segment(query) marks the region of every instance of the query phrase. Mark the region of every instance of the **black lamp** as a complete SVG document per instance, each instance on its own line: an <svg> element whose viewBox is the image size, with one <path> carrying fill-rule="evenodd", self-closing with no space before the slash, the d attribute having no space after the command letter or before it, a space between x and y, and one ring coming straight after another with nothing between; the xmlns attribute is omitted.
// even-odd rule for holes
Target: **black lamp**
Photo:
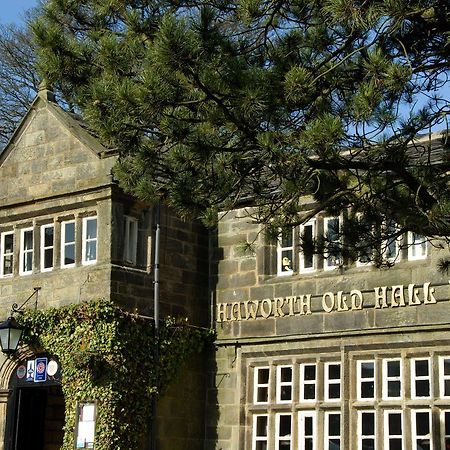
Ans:
<svg viewBox="0 0 450 450"><path fill-rule="evenodd" d="M9 356L15 353L21 338L23 330L19 325L14 317L10 316L7 320L0 324L0 342L1 348L3 353Z"/></svg>

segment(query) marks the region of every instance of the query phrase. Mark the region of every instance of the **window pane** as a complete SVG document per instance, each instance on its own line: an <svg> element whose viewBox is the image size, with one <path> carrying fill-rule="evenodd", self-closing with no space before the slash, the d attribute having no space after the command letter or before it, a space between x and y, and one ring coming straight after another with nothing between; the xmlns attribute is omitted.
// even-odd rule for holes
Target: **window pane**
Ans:
<svg viewBox="0 0 450 450"><path fill-rule="evenodd" d="M391 438L389 441L389 449L387 450L403 450L402 447L402 439L400 438Z"/></svg>
<svg viewBox="0 0 450 450"><path fill-rule="evenodd" d="M304 386L304 399L307 400L311 400L315 399L315 384L307 384L305 385Z"/></svg>
<svg viewBox="0 0 450 450"><path fill-rule="evenodd" d="M287 436L291 435L291 416L284 415L280 415L279 420L279 433L280 437Z"/></svg>
<svg viewBox="0 0 450 450"><path fill-rule="evenodd" d="M416 376L428 376L429 372L429 364L428 360L416 360L415 363L415 370Z"/></svg>
<svg viewBox="0 0 450 450"><path fill-rule="evenodd" d="M257 441L256 444L256 450L267 450L267 442L261 441Z"/></svg>
<svg viewBox="0 0 450 450"><path fill-rule="evenodd" d="M389 434L392 435L400 435L402 434L401 413L392 413L388 415Z"/></svg>
<svg viewBox="0 0 450 450"><path fill-rule="evenodd" d="M32 250L33 248L33 232L31 229L30 231L26 231L23 233L23 237L24 241L23 246L24 250Z"/></svg>
<svg viewBox="0 0 450 450"><path fill-rule="evenodd" d="M373 398L374 396L374 382L372 381L368 381L370 382L361 382L361 398Z"/></svg>
<svg viewBox="0 0 450 450"><path fill-rule="evenodd" d="M329 426L328 435L333 436L339 436L340 434L340 414L330 414L329 417Z"/></svg>
<svg viewBox="0 0 450 450"><path fill-rule="evenodd" d="M282 233L281 246L284 247L292 247L293 243L293 234L292 230L290 230Z"/></svg>
<svg viewBox="0 0 450 450"><path fill-rule="evenodd" d="M388 381L388 397L400 397L401 395L401 385L400 381Z"/></svg>
<svg viewBox="0 0 450 450"><path fill-rule="evenodd" d="M422 436L426 435L430 432L429 421L429 413L427 412L417 412L416 415L416 434Z"/></svg>
<svg viewBox="0 0 450 450"><path fill-rule="evenodd" d="M53 249L48 249L44 251L44 268L49 268L53 267Z"/></svg>
<svg viewBox="0 0 450 450"><path fill-rule="evenodd" d="M374 439L370 438L371 439L362 439L362 450L374 450L375 448L375 444Z"/></svg>
<svg viewBox="0 0 450 450"><path fill-rule="evenodd" d="M450 435L450 410L449 412L445 412L445 433L446 435Z"/></svg>
<svg viewBox="0 0 450 450"><path fill-rule="evenodd" d="M86 238L89 239L95 239L97 236L97 219L89 219L87 220L86 221Z"/></svg>
<svg viewBox="0 0 450 450"><path fill-rule="evenodd" d="M292 390L291 386L283 386L281 387L280 400L284 401L291 400L292 398Z"/></svg>
<svg viewBox="0 0 450 450"><path fill-rule="evenodd" d="M340 397L340 385L338 384L331 384L330 386L329 384L328 394L328 398L332 399L336 399Z"/></svg>
<svg viewBox="0 0 450 450"><path fill-rule="evenodd" d="M257 390L257 402L267 402L268 400L268 388L266 387L259 387Z"/></svg>
<svg viewBox="0 0 450 450"><path fill-rule="evenodd" d="M288 367L285 367L281 368L281 381L284 382L290 382L292 379L292 368Z"/></svg>
<svg viewBox="0 0 450 450"><path fill-rule="evenodd" d="M65 226L65 233L64 238L65 242L74 242L75 240L75 223L66 223Z"/></svg>
<svg viewBox="0 0 450 450"><path fill-rule="evenodd" d="M316 376L316 367L313 365L305 365L304 368L304 376L305 380L315 380Z"/></svg>
<svg viewBox="0 0 450 450"><path fill-rule="evenodd" d="M24 265L23 270L26 271L31 271L32 269L33 258L33 254L31 253L26 253L24 259Z"/></svg>
<svg viewBox="0 0 450 450"><path fill-rule="evenodd" d="M285 250L281 252L282 262L282 271L288 271L292 270L292 259L293 251L291 250Z"/></svg>
<svg viewBox="0 0 450 450"><path fill-rule="evenodd" d="M44 229L44 246L47 247L53 246L54 240L54 228L52 227L48 227Z"/></svg>
<svg viewBox="0 0 450 450"><path fill-rule="evenodd" d="M365 435L373 435L375 431L375 417L374 413L362 413L362 434Z"/></svg>
<svg viewBox="0 0 450 450"><path fill-rule="evenodd" d="M332 380L340 379L340 365L336 364L334 364L328 366L329 370L328 375L328 377L330 380L334 379Z"/></svg>
<svg viewBox="0 0 450 450"><path fill-rule="evenodd" d="M328 450L340 450L340 440L336 439L331 439L329 442Z"/></svg>
<svg viewBox="0 0 450 450"><path fill-rule="evenodd" d="M262 437L267 436L267 428L268 420L267 416L258 416L257 419L256 430L256 434L258 437Z"/></svg>
<svg viewBox="0 0 450 450"><path fill-rule="evenodd" d="M13 268L13 257L11 254L10 256L6 256L4 257L3 272L5 275L10 274L12 274Z"/></svg>
<svg viewBox="0 0 450 450"><path fill-rule="evenodd" d="M416 380L415 384L416 388L416 396L419 397L428 397L430 394L430 385L428 380Z"/></svg>
<svg viewBox="0 0 450 450"><path fill-rule="evenodd" d="M73 244L69 244L71 245L66 245L65 247L64 264L66 265L75 263L75 245Z"/></svg>
<svg viewBox="0 0 450 450"><path fill-rule="evenodd" d="M311 417L305 417L304 434L307 435L312 435L313 433L313 418Z"/></svg>
<svg viewBox="0 0 450 450"><path fill-rule="evenodd" d="M258 384L267 384L269 381L269 370L268 368L258 369Z"/></svg>
<svg viewBox="0 0 450 450"><path fill-rule="evenodd" d="M87 242L86 245L86 261L91 261L96 260L97 256L97 248L96 241L91 241L93 242Z"/></svg>
<svg viewBox="0 0 450 450"><path fill-rule="evenodd" d="M372 362L362 362L361 365L361 376L364 378L370 378L374 376L374 363Z"/></svg>
<svg viewBox="0 0 450 450"><path fill-rule="evenodd" d="M388 376L391 377L400 376L400 361L388 361L387 364L387 368Z"/></svg>
<svg viewBox="0 0 450 450"><path fill-rule="evenodd" d="M13 251L14 236L13 234L9 234L4 236L4 253L12 253Z"/></svg>

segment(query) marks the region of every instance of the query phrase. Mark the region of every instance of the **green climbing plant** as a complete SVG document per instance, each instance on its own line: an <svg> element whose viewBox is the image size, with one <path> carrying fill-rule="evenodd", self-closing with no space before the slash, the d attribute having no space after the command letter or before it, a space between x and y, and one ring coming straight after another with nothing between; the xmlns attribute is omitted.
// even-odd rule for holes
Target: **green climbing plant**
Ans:
<svg viewBox="0 0 450 450"><path fill-rule="evenodd" d="M63 450L73 449L77 402L97 401L96 450L135 450L148 427L151 415L151 399L153 395L161 395L176 375L181 365L191 354L202 350L207 342L212 340L212 331L189 326L186 320L168 318L161 322L158 339L155 335L153 322L138 315L124 311L109 300L98 300L65 307L34 311L28 310L17 319L26 328L23 343L39 351L43 351L56 356L61 363L62 385L66 406ZM157 362L155 358L155 347L158 351Z"/></svg>

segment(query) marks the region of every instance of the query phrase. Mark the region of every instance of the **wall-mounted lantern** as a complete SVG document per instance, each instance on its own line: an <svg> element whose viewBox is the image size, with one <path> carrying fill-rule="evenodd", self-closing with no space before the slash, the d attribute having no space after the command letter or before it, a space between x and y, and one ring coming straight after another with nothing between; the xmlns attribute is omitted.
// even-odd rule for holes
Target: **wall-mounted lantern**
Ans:
<svg viewBox="0 0 450 450"><path fill-rule="evenodd" d="M17 350L22 334L24 330L17 322L13 315L15 313L19 313L23 312L23 307L27 304L29 300L35 296L35 309L37 309L38 293L41 288L39 287L35 287L33 292L22 305L19 306L14 302L9 318L0 324L0 341L1 351L8 356L13 355Z"/></svg>
<svg viewBox="0 0 450 450"><path fill-rule="evenodd" d="M19 325L14 317L10 316L7 320L0 324L0 343L2 352L8 356L14 354L17 350L18 345L23 332L23 330Z"/></svg>

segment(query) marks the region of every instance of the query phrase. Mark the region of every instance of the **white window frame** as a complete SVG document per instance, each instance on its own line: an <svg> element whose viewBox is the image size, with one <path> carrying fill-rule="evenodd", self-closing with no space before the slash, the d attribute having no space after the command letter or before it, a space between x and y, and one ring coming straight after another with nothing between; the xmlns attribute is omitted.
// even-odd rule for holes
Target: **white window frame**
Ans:
<svg viewBox="0 0 450 450"><path fill-rule="evenodd" d="M441 441L441 449L445 449L446 448L445 443L446 438L450 439L450 434L446 434L445 431L445 414L447 413L450 415L450 409L443 409L440 414L440 425L441 437L440 435ZM450 421L450 416L449 418Z"/></svg>
<svg viewBox="0 0 450 450"><path fill-rule="evenodd" d="M276 403L292 403L293 399L293 365L279 365L276 369ZM289 400L282 400L281 395L282 389L285 385L291 388L291 396ZM290 369L291 377L291 381L287 382L281 380L281 373L282 369Z"/></svg>
<svg viewBox="0 0 450 450"><path fill-rule="evenodd" d="M317 363L301 363L300 366L299 376L300 380L300 402L305 403L313 403L317 401L317 394L318 374L318 370ZM305 366L313 366L315 370L315 376L314 380L305 380ZM305 399L305 385L314 385L314 399Z"/></svg>
<svg viewBox="0 0 450 450"><path fill-rule="evenodd" d="M54 266L54 258L55 236L55 228L53 223L51 224L46 224L41 226L40 231L40 237L41 241L40 246L41 266L40 268L41 272L48 272L53 270ZM53 242L51 246L45 246L45 229L53 229ZM52 266L45 268L45 253L48 249L52 251Z"/></svg>
<svg viewBox="0 0 450 450"><path fill-rule="evenodd" d="M413 358L410 360L411 368L411 399L420 399L431 398L432 391L432 387L431 360L429 357L417 358ZM429 390L429 395L425 396L418 396L416 393L416 381L425 381L428 380ZM416 373L415 361L427 361L428 365L428 375L426 376L423 375L417 376Z"/></svg>
<svg viewBox="0 0 450 450"><path fill-rule="evenodd" d="M292 237L292 246L284 247L282 246L283 232L284 231L280 230L280 235L277 240L277 276L289 276L293 274L294 243L294 229L293 227L288 230L292 233L291 239ZM282 262L283 256L282 257L284 251L291 251L292 256L291 265L291 270L282 271L283 266Z"/></svg>
<svg viewBox="0 0 450 450"><path fill-rule="evenodd" d="M325 362L324 367L324 400L327 402L337 402L341 401L342 391L342 367L340 362ZM340 374L339 379L329 379L329 370L331 366L339 366ZM329 387L332 385L339 385L339 398L329 398Z"/></svg>
<svg viewBox="0 0 450 450"><path fill-rule="evenodd" d="M124 218L125 222L124 223L125 227L124 234L124 261L131 264L135 265L137 262L137 254L138 232L138 219L131 216L125 215Z"/></svg>
<svg viewBox="0 0 450 450"><path fill-rule="evenodd" d="M61 268L68 268L75 267L76 263L76 224L75 220L65 221L61 222ZM69 264L65 264L65 250L68 245L74 245L74 262ZM74 224L74 241L66 242L65 237L66 226L70 224Z"/></svg>
<svg viewBox="0 0 450 450"><path fill-rule="evenodd" d="M292 413L277 413L275 416L276 421L275 438L275 447L277 450L280 446L280 442L289 442L289 444L290 450L293 450L292 445L293 423L293 417ZM288 435L280 436L280 425L281 417L283 416L290 417L290 434Z"/></svg>
<svg viewBox="0 0 450 450"><path fill-rule="evenodd" d="M401 358L388 358L382 360L382 369L383 373L382 380L382 398L385 400L390 400L394 399L397 400L403 397L403 366ZM400 396L395 397L389 396L389 382L400 382ZM389 376L388 368L389 362L398 362L400 370L399 371L399 376Z"/></svg>
<svg viewBox="0 0 450 450"><path fill-rule="evenodd" d="M328 235L329 223L334 220L338 220L338 225L339 233L340 235L342 225L341 216L333 216L329 217L324 217L324 234L326 246L327 248L330 243L327 239ZM324 270L333 270L339 267L342 263L342 254L340 253L338 263L329 264L328 259L329 255L328 251L324 251ZM336 242L341 245L341 237L336 241L331 242Z"/></svg>
<svg viewBox="0 0 450 450"><path fill-rule="evenodd" d="M306 446L305 445L305 439L312 439L312 450L317 450L317 415L315 411L300 411L298 414L298 438L299 450L305 450ZM305 435L305 423L307 418L312 418L312 435Z"/></svg>
<svg viewBox="0 0 450 450"><path fill-rule="evenodd" d="M363 450L362 441L365 439L373 439L374 443L374 449L377 449L377 419L376 410L373 409L369 410L366 409L358 411L358 430L357 434L358 444L358 450ZM363 414L369 414L373 415L374 421L374 434L368 435L362 435L362 422Z"/></svg>
<svg viewBox="0 0 450 450"><path fill-rule="evenodd" d="M439 387L440 397L443 398L450 398L450 392L449 395L445 395L445 381L449 381L450 383L450 374L445 375L445 362L447 359L450 363L450 356L440 356L439 359Z"/></svg>
<svg viewBox="0 0 450 450"><path fill-rule="evenodd" d="M402 238L399 236L394 239L387 239L383 241L382 246L382 253L385 259L391 263L396 263L400 262L402 258L401 245ZM386 233L391 233L390 229L394 233L398 231L398 225L394 221L390 220L391 221L383 221L383 228ZM388 257L387 253L388 247L391 242L395 243L396 249L396 257ZM394 224L390 226L390 223Z"/></svg>
<svg viewBox="0 0 450 450"><path fill-rule="evenodd" d="M376 361L374 359L370 360L357 360L357 396L358 400L363 401L372 401L376 399L377 393L376 379L377 373ZM373 397L366 397L362 398L362 382L370 382L373 382ZM373 377L365 378L362 377L362 365L365 363L372 363L374 368L374 372Z"/></svg>
<svg viewBox="0 0 450 450"><path fill-rule="evenodd" d="M305 257L303 249L301 249L299 257L299 273L311 273L317 271L317 256L313 250L312 259L312 267L305 267ZM312 238L313 244L317 236L317 228L316 219L312 219L300 226L300 235L303 236L306 228L308 227L312 227Z"/></svg>
<svg viewBox="0 0 450 450"><path fill-rule="evenodd" d="M340 450L342 450L342 439L341 435L342 425L342 417L340 411L325 411L324 422L324 449L327 450L329 449L329 445L331 440L339 440L339 446ZM339 417L339 435L329 435L329 424L331 415L335 415Z"/></svg>
<svg viewBox="0 0 450 450"><path fill-rule="evenodd" d="M270 393L271 371L269 366L262 366L260 367L255 367L254 372L254 380L253 403L255 404L267 404L269 403ZM269 375L267 383L258 383L259 373L262 370L268 370ZM258 401L258 389L260 388L267 388L267 400L265 401Z"/></svg>
<svg viewBox="0 0 450 450"><path fill-rule="evenodd" d="M15 258L14 256L15 240L14 231L8 231L6 232L2 232L1 234L0 251L0 277L3 278L12 277L14 273L14 262ZM7 235L12 235L13 237L13 248L12 252L5 253L5 239ZM12 272L7 274L4 274L4 262L5 258L11 256L12 256Z"/></svg>
<svg viewBox="0 0 450 450"><path fill-rule="evenodd" d="M384 449L389 450L390 439L401 439L401 449L404 450L405 448L405 438L404 423L404 419L403 410L385 410L383 419L384 425ZM398 435L394 434L389 434L389 415L394 414L400 415L401 422L401 426L402 434Z"/></svg>
<svg viewBox="0 0 450 450"><path fill-rule="evenodd" d="M421 438L425 438L429 435L417 435L417 413L426 413L429 418L429 426L430 434L429 432L430 446L430 450L433 450L433 427L431 409L411 409L411 436L412 440L411 447L412 450L419 450L417 446L417 439L423 437Z"/></svg>
<svg viewBox="0 0 450 450"><path fill-rule="evenodd" d="M29 228L24 228L20 230L20 241L19 264L19 275L29 275L33 273L34 255L34 231L33 227L27 227ZM31 249L25 249L25 233L31 233L32 241L32 245ZM24 265L26 258L27 254L31 254L31 268L27 270L24 270Z"/></svg>
<svg viewBox="0 0 450 450"><path fill-rule="evenodd" d="M422 260L427 258L428 254L428 245L427 241L425 237L409 231L407 241L408 239L408 260ZM419 239L423 239L420 241L419 243Z"/></svg>
<svg viewBox="0 0 450 450"><path fill-rule="evenodd" d="M269 430L270 422L269 424L270 418L271 417L267 414L256 414L254 415L253 416L253 423L252 444L252 450L256 450L257 442L264 442L266 443L266 447L268 447ZM263 417L266 418L267 424L266 430L266 434L265 436L261 436L257 435L258 426L258 419Z"/></svg>
<svg viewBox="0 0 450 450"><path fill-rule="evenodd" d="M98 221L97 216L90 216L88 217L84 217L82 221L82 265L88 265L94 264L97 262L98 254ZM87 260L86 256L88 243L95 242L96 252L96 258L91 260ZM88 222L95 221L96 223L96 233L95 238L88 238L87 235Z"/></svg>

